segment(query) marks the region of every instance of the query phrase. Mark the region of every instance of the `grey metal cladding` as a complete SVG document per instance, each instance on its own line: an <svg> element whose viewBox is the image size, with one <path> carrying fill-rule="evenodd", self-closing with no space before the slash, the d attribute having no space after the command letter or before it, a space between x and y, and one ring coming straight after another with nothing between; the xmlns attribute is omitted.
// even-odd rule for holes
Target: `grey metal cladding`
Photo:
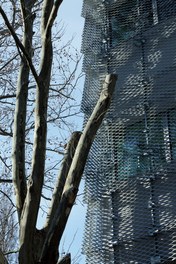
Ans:
<svg viewBox="0 0 176 264"><path fill-rule="evenodd" d="M85 123L97 101L106 73L118 73L118 79L116 88L111 106L92 146L84 175L85 181L85 195L84 199L88 206L86 220L83 252L86 256L86 264L143 264L172 263L176 258L176 137L176 0L84 0L82 14L85 19L85 25L83 34L82 51L84 55L83 70L86 75L82 103L82 110L85 114Z"/></svg>

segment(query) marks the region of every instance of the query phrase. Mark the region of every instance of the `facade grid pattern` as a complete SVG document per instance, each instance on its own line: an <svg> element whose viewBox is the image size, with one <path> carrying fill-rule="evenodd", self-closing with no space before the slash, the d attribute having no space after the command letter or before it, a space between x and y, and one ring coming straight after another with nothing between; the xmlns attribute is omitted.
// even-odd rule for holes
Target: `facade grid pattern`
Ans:
<svg viewBox="0 0 176 264"><path fill-rule="evenodd" d="M88 207L86 219L84 244L83 251L86 255L86 264L142 264L173 263L176 258L176 126L176 0L84 0L82 14L85 19L85 24L83 33L82 50L84 55L83 70L86 75L82 103L82 109L85 114L85 122L88 118L98 98L104 80L107 73L116 73L118 77L117 85L111 106L92 146L84 175L85 179L85 195L84 199Z"/></svg>

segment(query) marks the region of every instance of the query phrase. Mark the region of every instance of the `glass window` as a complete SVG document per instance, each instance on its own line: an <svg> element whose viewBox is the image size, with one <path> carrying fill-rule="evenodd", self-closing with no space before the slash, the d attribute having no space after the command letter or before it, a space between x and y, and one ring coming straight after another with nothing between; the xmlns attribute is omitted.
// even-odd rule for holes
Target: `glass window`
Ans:
<svg viewBox="0 0 176 264"><path fill-rule="evenodd" d="M146 143L144 129L144 122L139 122L135 124L128 127L127 126L126 132L124 136L124 141L122 147L122 159L119 170L119 177L122 178L126 178L130 177L135 176L140 173L146 173L149 167L149 160L147 156L145 156L145 149Z"/></svg>
<svg viewBox="0 0 176 264"><path fill-rule="evenodd" d="M149 130L145 129L145 125L144 121L139 122L126 128L123 141L121 150L122 152L122 157L119 165L118 174L119 179L123 179L136 176L144 177L148 176L152 173L154 173L163 169L163 165L166 163L166 159L165 142L164 135L163 114L153 117L151 122L147 125L151 128ZM175 145L173 145L175 156L176 154L176 138L175 140ZM174 131L176 131L176 114L175 116L175 127L172 126Z"/></svg>
<svg viewBox="0 0 176 264"><path fill-rule="evenodd" d="M135 29L136 25L137 13L138 15L137 8L138 10L137 0L130 0L132 1L124 2L115 7L110 11L109 12L109 21L111 40L111 46L113 46L123 40L127 40L129 37L133 36Z"/></svg>
<svg viewBox="0 0 176 264"><path fill-rule="evenodd" d="M132 37L139 31L141 27L146 27L152 24L153 22L152 0L146 0L141 2L138 0L129 0L127 1L120 1L115 5L113 5L113 8L109 11L109 15L110 39L110 43L112 47L118 44L119 42L127 40Z"/></svg>
<svg viewBox="0 0 176 264"><path fill-rule="evenodd" d="M113 47L123 41L127 40L135 35L140 29L144 27L146 28L156 24L160 21L165 19L176 15L176 0L146 0L144 1L134 0L126 1L120 1L112 4L112 8L108 12L108 16L110 36L110 46Z"/></svg>

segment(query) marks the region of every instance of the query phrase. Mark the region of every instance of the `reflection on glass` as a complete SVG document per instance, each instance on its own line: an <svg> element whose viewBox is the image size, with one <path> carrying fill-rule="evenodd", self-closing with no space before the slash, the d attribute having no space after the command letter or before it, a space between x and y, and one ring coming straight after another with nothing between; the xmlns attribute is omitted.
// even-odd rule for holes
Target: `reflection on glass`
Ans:
<svg viewBox="0 0 176 264"><path fill-rule="evenodd" d="M139 122L132 125L126 128L126 130L122 146L122 152L123 154L119 166L118 174L119 179L123 179L136 176L147 177L145 176L150 175L151 172L155 172L161 170L166 162L165 146L163 120L164 114L155 117L153 121L151 122L149 131L146 131L144 121ZM173 143L174 155L176 155L176 138ZM175 122L172 121L174 131L175 133L176 123L176 114L175 117ZM146 142L146 133L148 133L149 143Z"/></svg>

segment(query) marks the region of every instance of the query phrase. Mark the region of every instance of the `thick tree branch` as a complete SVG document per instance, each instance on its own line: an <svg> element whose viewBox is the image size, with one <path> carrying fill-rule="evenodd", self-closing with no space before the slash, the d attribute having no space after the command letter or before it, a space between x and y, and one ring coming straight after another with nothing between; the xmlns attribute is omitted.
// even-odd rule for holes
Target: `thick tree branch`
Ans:
<svg viewBox="0 0 176 264"><path fill-rule="evenodd" d="M41 28L42 35L44 35L46 30L46 25L47 27L48 20L50 16L52 8L53 8L54 0L44 0L43 3L42 13Z"/></svg>
<svg viewBox="0 0 176 264"><path fill-rule="evenodd" d="M53 261L52 263L57 263L58 252L57 254L59 243L66 225L67 221L76 198L80 182L86 162L88 154L92 144L97 131L100 126L103 119L110 105L111 100L113 92L115 87L117 76L112 74L106 76L105 82L101 93L98 101L95 107L93 112L88 121L81 136L75 152L71 166L66 180L64 189L62 195L61 200L52 223L48 231L43 248L42 252L41 259L42 264L48 263L49 259Z"/></svg>
<svg viewBox="0 0 176 264"><path fill-rule="evenodd" d="M6 259L1 250L0 248L0 264L8 264L7 260Z"/></svg>
<svg viewBox="0 0 176 264"><path fill-rule="evenodd" d="M43 13L41 23L42 32L41 33L42 46L40 63L40 67L39 80L42 80L42 82L37 82L36 90L35 109L35 120L34 139L33 152L32 165L32 169L31 176L28 182L28 188L20 224L20 252L19 254L21 263L27 264L28 263L33 263L33 255L31 254L36 230L36 225L39 208L41 197L43 184L44 180L45 164L46 144L47 130L47 118L48 98L51 75L51 71L53 58L53 52L51 36L51 30L47 31L47 35L43 33L43 28L45 24L45 20L51 12L52 1L44 0Z"/></svg>
<svg viewBox="0 0 176 264"><path fill-rule="evenodd" d="M37 1L38 0L32 0L28 1L24 0L20 0L21 8L21 12L23 17L23 21L25 26L28 26L28 20L29 16L28 18L29 14L28 11L31 10L32 10L32 9Z"/></svg>
<svg viewBox="0 0 176 264"><path fill-rule="evenodd" d="M46 32L51 29L52 26L57 15L58 10L60 6L63 1L64 0L56 0L51 11L47 24L46 28Z"/></svg>
<svg viewBox="0 0 176 264"><path fill-rule="evenodd" d="M53 195L46 222L45 227L46 230L51 226L52 222L52 220L55 214L58 207L59 202L60 204L60 199L62 194L68 172L70 168L73 157L81 134L80 132L74 132L68 144L67 144L64 157L59 174L57 180L55 188L53 192Z"/></svg>
<svg viewBox="0 0 176 264"><path fill-rule="evenodd" d="M13 143L13 147L12 158L13 164L12 168L14 185L16 197L16 203L18 212L19 220L20 221L23 206L26 196L27 187L26 186L25 163L25 135L26 121L27 103L29 84L29 80L30 68L28 62L25 58L25 53L21 58L21 64L19 72L18 79L16 97L15 115L14 118ZM25 51L28 51L27 55L30 62L32 58L32 52L31 54L32 47L33 29L33 25L34 17L32 13L32 9L27 5L26 7L24 3L22 5L22 9L24 24L23 41L22 45Z"/></svg>

